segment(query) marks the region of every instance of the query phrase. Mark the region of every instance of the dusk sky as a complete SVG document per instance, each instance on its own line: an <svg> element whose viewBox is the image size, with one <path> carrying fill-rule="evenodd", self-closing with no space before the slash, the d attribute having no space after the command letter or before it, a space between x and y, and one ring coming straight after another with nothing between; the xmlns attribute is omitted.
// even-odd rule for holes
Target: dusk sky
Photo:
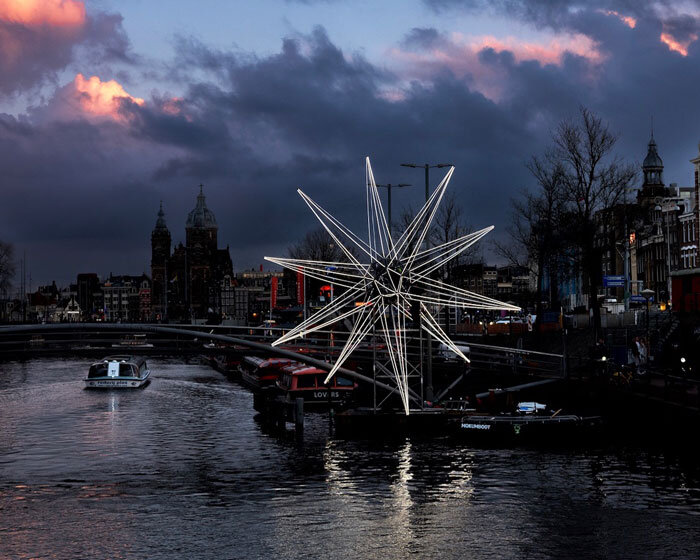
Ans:
<svg viewBox="0 0 700 560"><path fill-rule="evenodd" d="M399 167L400 162L456 164L451 187L472 227L497 226L490 239L505 235L511 197L532 184L524 163L547 146L553 126L585 106L602 116L619 135L618 155L638 164L645 157L652 119L667 182L692 185L692 164L700 138L700 1L430 0L197 0L0 0L0 240L13 243L18 257L26 252L33 283L70 283L78 272L133 274L150 271L150 236L161 199L174 242L184 241L185 215L194 207L200 182L219 224L219 246L229 245L235 271L260 266L264 255L280 256L317 223L295 191L298 187L360 234L364 215L364 157L370 155L378 183L413 183L394 195L395 214L405 205L418 206L423 196L423 171ZM443 171L433 170L430 183L438 183Z"/></svg>

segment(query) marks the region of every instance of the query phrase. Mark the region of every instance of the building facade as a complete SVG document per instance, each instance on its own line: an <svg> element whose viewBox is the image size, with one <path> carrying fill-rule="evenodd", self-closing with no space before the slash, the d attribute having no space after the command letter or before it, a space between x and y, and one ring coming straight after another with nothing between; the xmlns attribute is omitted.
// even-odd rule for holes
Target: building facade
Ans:
<svg viewBox="0 0 700 560"><path fill-rule="evenodd" d="M230 306L231 297L224 279L233 277L232 263L228 249L218 249L218 226L213 212L207 207L202 185L193 210L188 215L185 226L185 244L180 243L172 249L172 238L166 224L162 204L151 237L151 268L153 283L151 302L155 320L176 319L203 319L213 315L222 316L225 307ZM222 288L226 292L222 302Z"/></svg>
<svg viewBox="0 0 700 560"><path fill-rule="evenodd" d="M152 313L151 302L151 281L147 275L134 276L122 275L117 276L111 275L102 285L103 299L103 308L104 320L108 322L131 322L146 321L150 319Z"/></svg>

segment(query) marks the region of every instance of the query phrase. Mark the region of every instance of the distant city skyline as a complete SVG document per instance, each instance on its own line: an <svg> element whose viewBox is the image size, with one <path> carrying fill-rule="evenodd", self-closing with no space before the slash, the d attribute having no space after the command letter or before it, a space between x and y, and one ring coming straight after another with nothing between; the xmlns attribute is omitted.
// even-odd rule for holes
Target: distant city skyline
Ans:
<svg viewBox="0 0 700 560"><path fill-rule="evenodd" d="M646 154L652 119L666 184L693 185L692 164L700 138L700 106L692 96L700 84L700 1L632 3L621 0L578 2L439 0L388 1L292 0L173 2L167 4L134 0L5 0L0 7L0 240L14 244L17 259L26 253L33 286L55 282L64 286L82 272L137 274L150 271L150 237L161 201L176 244L201 182L219 225L219 245L230 246L234 270L259 267L265 255L281 255L309 230L306 209L295 193L299 187L355 230L362 230L365 155L372 158L378 183L413 183L394 195L394 214L410 204L417 209L424 194L415 171L399 167L402 162L449 162L456 165L452 186L469 225L477 230L495 224L494 239L503 239L509 218L508 199L534 183L523 164L548 146L551 129L585 105L621 134L616 153L639 165ZM432 187L442 178L442 170L431 171Z"/></svg>

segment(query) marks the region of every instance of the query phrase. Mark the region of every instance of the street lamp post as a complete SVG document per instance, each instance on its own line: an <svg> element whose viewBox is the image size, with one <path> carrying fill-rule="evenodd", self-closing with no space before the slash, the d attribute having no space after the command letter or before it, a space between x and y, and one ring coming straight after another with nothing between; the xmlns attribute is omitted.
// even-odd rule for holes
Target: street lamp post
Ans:
<svg viewBox="0 0 700 560"><path fill-rule="evenodd" d="M411 186L411 184L407 184L403 183L395 184L387 183L389 184L376 184L377 187L382 187L387 188L388 196L387 201L388 217L388 221L389 231L392 232L392 198L391 196L392 188L399 188Z"/></svg>
<svg viewBox="0 0 700 560"><path fill-rule="evenodd" d="M432 401L434 397L433 393L432 376L432 337L430 333L427 333L426 344L427 351L426 362L426 370L424 380L426 395L426 400ZM429 172L430 168L437 168L454 167L449 163L430 164L426 163L422 165L410 163L402 163L401 166L413 168L424 168L425 172L425 200L428 201L430 193L429 180ZM429 246L429 237L426 235L426 242Z"/></svg>
<svg viewBox="0 0 700 560"><path fill-rule="evenodd" d="M401 166L413 168L424 168L425 172L425 198L427 203L429 196L429 168L441 168L450 167L454 166L450 163L443 163L430 165L429 163L424 164L402 163Z"/></svg>

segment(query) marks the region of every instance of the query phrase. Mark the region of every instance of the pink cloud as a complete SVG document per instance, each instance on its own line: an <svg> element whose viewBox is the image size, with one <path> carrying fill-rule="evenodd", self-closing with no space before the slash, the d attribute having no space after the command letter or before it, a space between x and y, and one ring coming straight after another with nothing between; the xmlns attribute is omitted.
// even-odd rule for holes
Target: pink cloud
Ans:
<svg viewBox="0 0 700 560"><path fill-rule="evenodd" d="M604 58L594 41L582 34L575 34L571 36L556 36L546 41L525 41L512 37L499 38L491 35L468 37L455 32L449 39L437 42L432 47L419 51L394 48L389 51L389 55L398 63L400 73L409 79L428 80L443 68L447 68L455 74L472 80L472 87L490 99L497 101L503 97L507 76L504 68L482 62L478 55L487 48L499 53L506 52L511 53L516 62L536 61L541 64L562 65L566 54L571 54L580 56L595 64L602 62Z"/></svg>
<svg viewBox="0 0 700 560"><path fill-rule="evenodd" d="M46 26L72 28L85 26L86 14L84 2L77 0L1 0L0 5L0 21L28 26Z"/></svg>
<svg viewBox="0 0 700 560"><path fill-rule="evenodd" d="M636 27L637 21L634 17L628 16L623 15L616 11L612 10L598 10L606 15L613 16L619 19L619 20L633 30Z"/></svg>
<svg viewBox="0 0 700 560"><path fill-rule="evenodd" d="M532 42L522 41L514 37L498 38L491 36L483 36L469 39L457 34L453 40L456 44L461 44L465 48L475 52L490 48L498 52L508 51L512 53L517 62L532 60L545 64L561 65L565 54L572 54L584 57L594 62L600 61L602 57L598 50L595 42L585 35L580 34L564 37L555 37L546 42Z"/></svg>
<svg viewBox="0 0 700 560"><path fill-rule="evenodd" d="M93 122L105 122L124 123L128 121L128 112L122 110L125 102L129 102L141 106L145 105L145 100L134 96L128 93L121 84L114 80L103 81L97 76L86 77L79 72L73 80L62 87L58 88L47 104L31 108L30 112L34 121L38 122L61 121L67 121L79 119L86 119Z"/></svg>
<svg viewBox="0 0 700 560"><path fill-rule="evenodd" d="M84 113L94 116L105 116L117 120L122 119L119 109L122 101L127 100L142 106L146 101L129 94L124 90L123 86L114 80L103 81L97 76L93 76L87 79L80 72L75 78L73 83L75 99Z"/></svg>
<svg viewBox="0 0 700 560"><path fill-rule="evenodd" d="M698 39L698 35L693 33L687 39L683 40L676 39L671 33L665 31L660 34L660 41L665 44L668 48L670 50L678 53L685 57L688 55L688 49L691 44Z"/></svg>
<svg viewBox="0 0 700 560"><path fill-rule="evenodd" d="M78 73L73 80L61 87L57 88L50 100L44 105L30 107L29 112L34 122L68 121L84 119L97 124L130 125L136 123L139 117L137 107L147 108L149 112L183 118L191 123L192 117L188 112L184 98L170 95L161 95L154 91L148 101L129 92L124 85L114 79L104 80L98 75L88 76Z"/></svg>

